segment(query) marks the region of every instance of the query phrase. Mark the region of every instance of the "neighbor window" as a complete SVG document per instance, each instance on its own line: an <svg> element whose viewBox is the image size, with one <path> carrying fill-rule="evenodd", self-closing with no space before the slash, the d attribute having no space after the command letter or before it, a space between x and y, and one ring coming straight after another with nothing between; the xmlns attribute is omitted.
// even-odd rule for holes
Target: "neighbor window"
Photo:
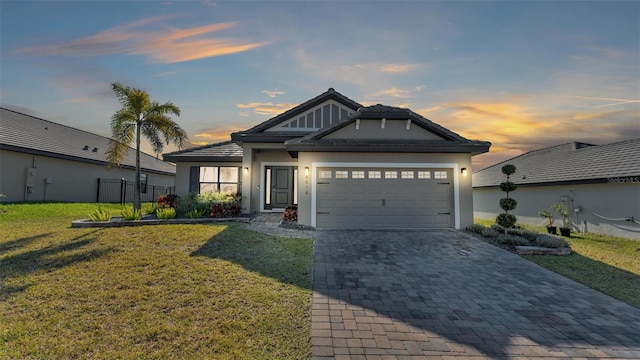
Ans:
<svg viewBox="0 0 640 360"><path fill-rule="evenodd" d="M241 167L199 167L193 166L191 168L190 181L190 192L201 193L209 192L231 194L238 194L240 190L240 177L239 175Z"/></svg>

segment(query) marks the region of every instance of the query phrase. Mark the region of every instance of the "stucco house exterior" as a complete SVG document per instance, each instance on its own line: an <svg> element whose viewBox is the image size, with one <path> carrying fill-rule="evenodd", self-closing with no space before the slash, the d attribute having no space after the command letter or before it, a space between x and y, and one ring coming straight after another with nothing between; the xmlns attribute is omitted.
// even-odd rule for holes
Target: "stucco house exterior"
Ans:
<svg viewBox="0 0 640 360"><path fill-rule="evenodd" d="M105 153L111 140L105 137L4 108L0 108L0 193L5 195L0 201L7 202L38 201L95 202L100 198L102 202L132 201L133 186L135 179L135 150L130 148L120 167L116 166L109 168ZM175 180L175 165L163 161L147 154L141 153L141 173L143 177L142 201L154 201L156 195L172 190Z"/></svg>
<svg viewBox="0 0 640 360"><path fill-rule="evenodd" d="M505 180L500 168L506 164L514 164L518 170L511 180L518 185L518 189L510 195L519 202L517 207L513 212L521 223L539 225L546 224L547 220L538 216L538 211L558 202L564 202L569 210L573 231L583 231L632 238L640 240L640 138L602 145L597 145L575 142L541 149L529 152L473 173L473 194L474 214L476 218L491 219L503 211L499 208L499 199L505 196L499 188L499 183ZM555 225L560 226L561 218L555 215Z"/></svg>
<svg viewBox="0 0 640 360"><path fill-rule="evenodd" d="M299 224L323 228L461 228L473 223L471 176L471 156L489 151L490 142L469 140L407 109L380 105L364 107L331 88L326 92L248 130L231 134L232 141L163 155L165 160L177 162L176 191L180 196L197 189L223 189L237 176L237 187L243 198L243 213L280 212L287 206L297 205Z"/></svg>

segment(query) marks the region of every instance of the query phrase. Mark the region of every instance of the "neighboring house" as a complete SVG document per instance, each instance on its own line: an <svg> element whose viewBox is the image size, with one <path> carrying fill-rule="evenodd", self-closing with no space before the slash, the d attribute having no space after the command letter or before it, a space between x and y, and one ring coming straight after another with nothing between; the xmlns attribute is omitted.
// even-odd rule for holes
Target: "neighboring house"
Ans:
<svg viewBox="0 0 640 360"><path fill-rule="evenodd" d="M537 215L538 211L560 201L565 202L570 212L570 218L574 231L584 231L640 239L640 138L603 145L595 145L576 142L546 148L529 152L484 169L473 174L473 193L474 215L479 218L492 219L502 211L499 207L499 199L505 196L499 188L500 182L505 181L505 177L501 172L501 167L506 164L514 164L518 171L511 178L519 187L509 195L518 201L518 207L512 212L517 216L520 223L543 225L547 220ZM555 215L555 224L559 227L561 218Z"/></svg>
<svg viewBox="0 0 640 360"><path fill-rule="evenodd" d="M122 200L132 202L132 194L135 177L135 150L130 148L123 161L121 167L115 166L109 169L105 153L111 140L105 137L0 107L0 192L7 196L0 199L5 202L44 201L97 202L100 195L101 201L118 202ZM174 186L175 176L175 165L165 162L147 154L141 153L141 169L143 190L142 197L143 201L154 201L155 195L162 193Z"/></svg>
<svg viewBox="0 0 640 360"><path fill-rule="evenodd" d="M407 109L378 105L364 107L330 88L324 93L250 129L231 134L232 141L168 154L163 157L178 164L176 191L180 196L194 190L222 189L238 175L236 184L243 198L243 213L280 212L287 206L297 205L299 224L328 228L462 228L473 223L471 177L465 175L471 168L471 156L487 152L490 146L488 142L468 140Z"/></svg>

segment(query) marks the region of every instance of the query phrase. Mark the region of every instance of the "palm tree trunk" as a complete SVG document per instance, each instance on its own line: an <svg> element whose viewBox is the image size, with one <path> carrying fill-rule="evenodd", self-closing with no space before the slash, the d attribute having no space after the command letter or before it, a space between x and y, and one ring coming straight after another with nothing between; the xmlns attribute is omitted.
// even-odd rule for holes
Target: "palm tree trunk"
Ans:
<svg viewBox="0 0 640 360"><path fill-rule="evenodd" d="M140 154L141 132L140 125L139 122L136 126L136 170L135 175L134 198L134 209L141 209L140 189Z"/></svg>

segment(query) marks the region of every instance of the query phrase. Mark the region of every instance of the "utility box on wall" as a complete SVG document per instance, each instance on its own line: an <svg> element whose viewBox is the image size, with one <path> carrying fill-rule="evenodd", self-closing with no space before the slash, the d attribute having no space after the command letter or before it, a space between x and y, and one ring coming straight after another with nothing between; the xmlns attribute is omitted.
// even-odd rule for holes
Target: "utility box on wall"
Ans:
<svg viewBox="0 0 640 360"><path fill-rule="evenodd" d="M37 169L35 168L27 168L26 179L26 186L29 187L34 187L35 185L35 181L37 173Z"/></svg>

